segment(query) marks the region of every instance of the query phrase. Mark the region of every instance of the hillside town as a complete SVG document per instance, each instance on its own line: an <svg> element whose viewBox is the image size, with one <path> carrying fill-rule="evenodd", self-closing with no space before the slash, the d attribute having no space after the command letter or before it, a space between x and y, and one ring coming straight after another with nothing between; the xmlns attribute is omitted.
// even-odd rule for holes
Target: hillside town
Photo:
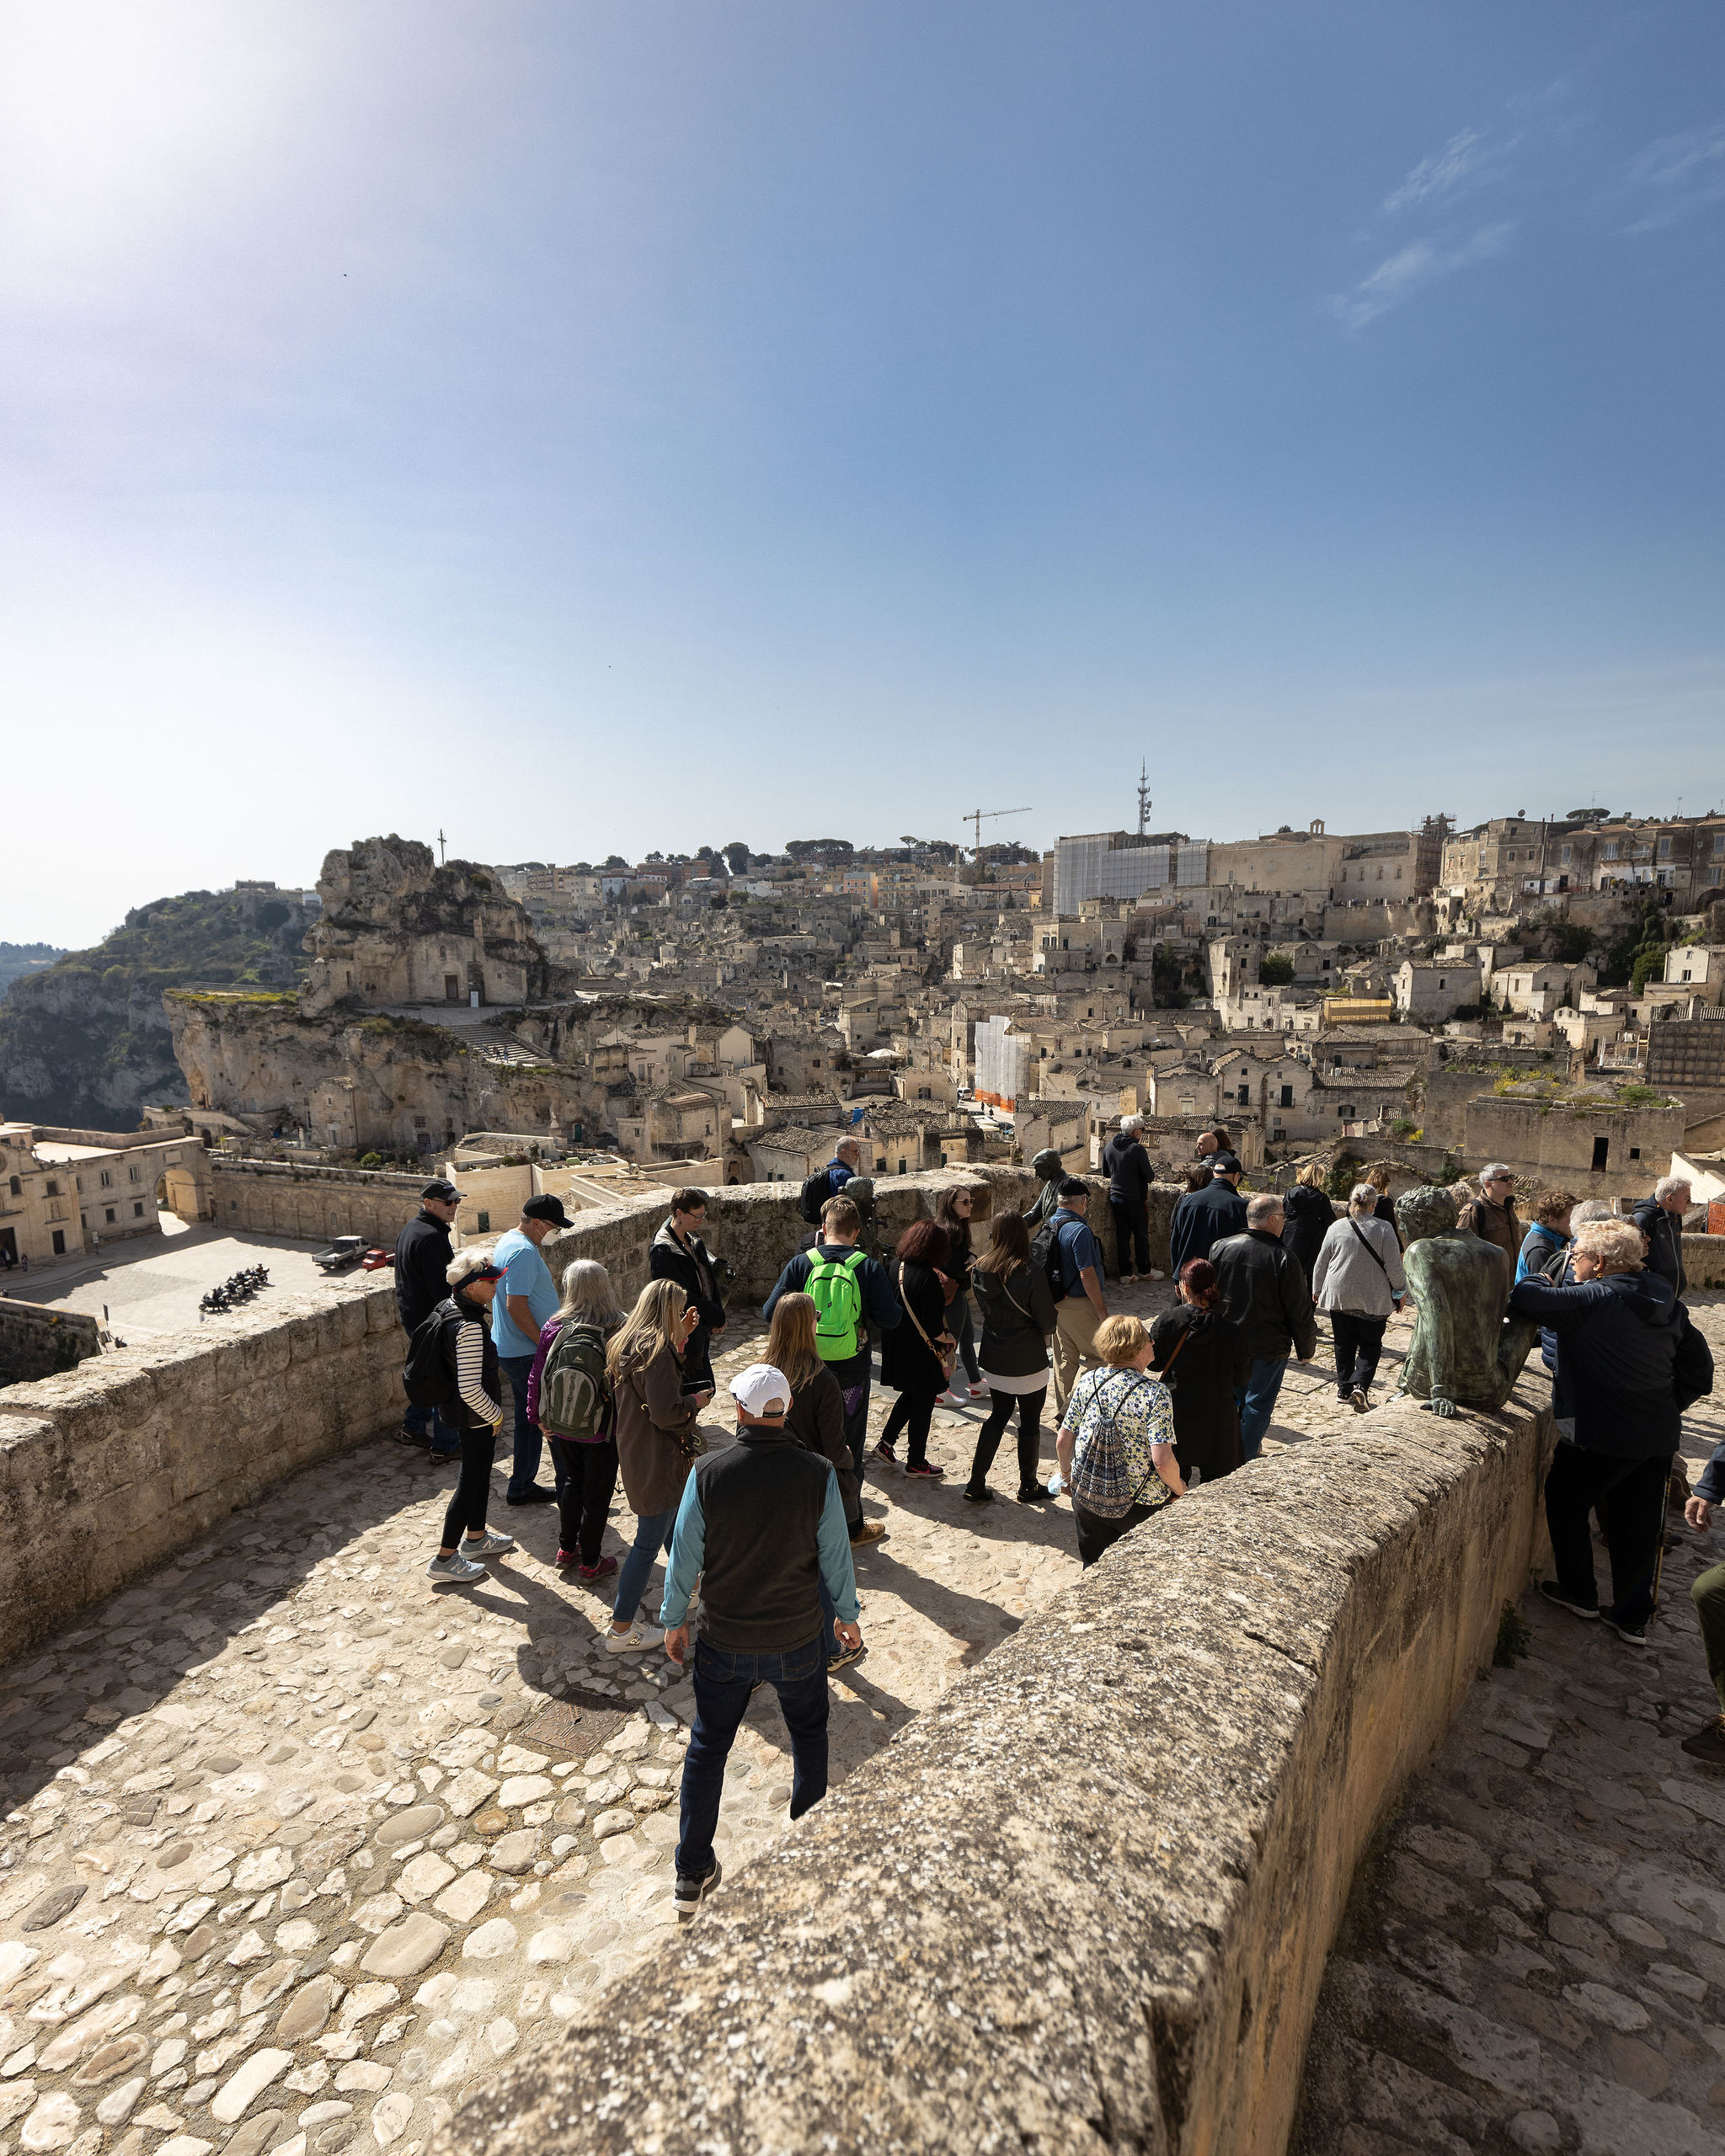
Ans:
<svg viewBox="0 0 1725 2156"><path fill-rule="evenodd" d="M136 1120L157 1141L196 1137L235 1175L245 1162L341 1170L351 1212L369 1177L410 1174L428 1161L563 1172L566 1197L645 1178L724 1185L803 1180L850 1134L875 1177L1056 1152L1068 1171L1091 1171L1127 1116L1163 1176L1178 1176L1201 1133L1221 1123L1255 1182L1280 1187L1314 1158L1328 1173L1364 1157L1393 1162L1402 1182L1452 1181L1489 1157L1586 1197L1625 1198L1680 1166L1700 1203L1725 1193L1725 817L1501 816L1464 830L1434 814L1405 830L1334 834L1323 821L1225 843L1150 830L1142 787L1136 827L1060 837L1051 849L906 841L889 849L811 840L765 856L739 844L629 864L464 863L392 835L330 852L312 891L247 882L227 899L272 939L262 969L186 965L156 998L180 1081L160 1086ZM64 1147L109 1145L104 1133L71 1128L0 1062L0 1105L13 1118L17 1172L0 1196L0 1251L42 1266L106 1237L150 1231L179 1150L146 1177L130 1130L124 1205L112 1205L107 1161L68 1187ZM106 949L62 959L13 989L19 1006L115 971ZM238 1225L279 1225L248 1201L229 1200ZM20 1144L30 1123L63 1135Z"/></svg>

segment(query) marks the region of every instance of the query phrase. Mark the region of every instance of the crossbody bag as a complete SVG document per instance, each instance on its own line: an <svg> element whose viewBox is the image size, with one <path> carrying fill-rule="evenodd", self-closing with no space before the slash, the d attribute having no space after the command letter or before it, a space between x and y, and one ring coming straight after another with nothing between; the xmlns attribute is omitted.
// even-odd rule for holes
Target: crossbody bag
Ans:
<svg viewBox="0 0 1725 2156"><path fill-rule="evenodd" d="M957 1358L956 1343L948 1353L943 1353L937 1348L917 1316L903 1287L903 1262L897 1267L896 1279L901 1304L922 1342L940 1364L944 1375L949 1379Z"/></svg>

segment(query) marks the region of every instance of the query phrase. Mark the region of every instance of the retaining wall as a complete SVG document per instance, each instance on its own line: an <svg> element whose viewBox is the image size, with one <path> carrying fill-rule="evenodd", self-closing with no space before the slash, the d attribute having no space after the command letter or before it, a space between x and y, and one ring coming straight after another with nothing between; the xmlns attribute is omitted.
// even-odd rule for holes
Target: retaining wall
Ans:
<svg viewBox="0 0 1725 2156"><path fill-rule="evenodd" d="M600 1996L555 2046L523 2058L458 2111L442 2144L478 2156L724 2150L740 2152L1152 2152L1168 2156L1271 2156L1286 2145L1317 1988L1361 1853L1406 1780L1428 1758L1493 1646L1503 1604L1525 1587L1551 1426L1535 1380L1502 1416L1438 1422L1405 1402L1376 1411L1359 1429L1255 1462L1130 1536L716 1896L689 1932Z"/></svg>
<svg viewBox="0 0 1725 2156"><path fill-rule="evenodd" d="M100 1352L96 1320L82 1313L45 1310L32 1303L0 1297L0 1385L35 1380L71 1368Z"/></svg>
<svg viewBox="0 0 1725 2156"><path fill-rule="evenodd" d="M421 1176L375 1171L328 1169L285 1163L227 1160L214 1155L208 1156L214 1223L227 1230L313 1240L353 1233L392 1248L402 1229L420 1210L420 1193L432 1170Z"/></svg>

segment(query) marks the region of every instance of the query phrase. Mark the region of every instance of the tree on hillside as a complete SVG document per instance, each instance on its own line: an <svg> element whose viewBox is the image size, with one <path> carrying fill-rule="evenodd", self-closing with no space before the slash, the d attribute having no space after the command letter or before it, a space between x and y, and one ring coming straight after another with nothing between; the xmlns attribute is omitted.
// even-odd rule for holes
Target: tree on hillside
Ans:
<svg viewBox="0 0 1725 2156"><path fill-rule="evenodd" d="M800 862L816 855L850 856L855 851L852 842L840 839L797 840L787 843L786 851L793 860Z"/></svg>
<svg viewBox="0 0 1725 2156"><path fill-rule="evenodd" d="M750 855L749 847L742 841L733 841L726 845L723 850L733 875L740 875L745 873L750 864Z"/></svg>

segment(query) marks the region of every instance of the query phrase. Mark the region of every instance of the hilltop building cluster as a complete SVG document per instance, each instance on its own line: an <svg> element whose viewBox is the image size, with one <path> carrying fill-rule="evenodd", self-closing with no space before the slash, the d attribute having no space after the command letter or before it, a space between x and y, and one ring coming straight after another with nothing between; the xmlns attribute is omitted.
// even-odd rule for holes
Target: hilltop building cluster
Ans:
<svg viewBox="0 0 1725 2156"><path fill-rule="evenodd" d="M157 1132L199 1136L242 1164L405 1174L435 1159L529 1174L562 1161L594 1193L640 1177L720 1184L802 1179L849 1133L877 1176L1055 1150L1072 1170L1093 1168L1124 1116L1140 1116L1151 1156L1173 1174L1218 1122L1258 1180L1282 1185L1308 1160L1392 1159L1412 1177L1446 1179L1489 1157L1589 1195L1628 1195L1681 1159L1701 1198L1724 1194L1725 1016L1725 818L1501 817L1463 831L1437 814L1406 830L1332 833L1322 820L1228 843L1146 830L1143 794L1138 827L1064 836L1045 853L907 839L892 849L810 840L767 857L738 845L635 863L442 863L419 841L375 837L328 856L314 894L293 894L305 953L296 977L169 987L162 998L187 1097L152 1108ZM0 1239L50 1262L68 1220L47 1220L45 1135L24 1204L0 1182ZM168 1198L158 1172L143 1225Z"/></svg>

